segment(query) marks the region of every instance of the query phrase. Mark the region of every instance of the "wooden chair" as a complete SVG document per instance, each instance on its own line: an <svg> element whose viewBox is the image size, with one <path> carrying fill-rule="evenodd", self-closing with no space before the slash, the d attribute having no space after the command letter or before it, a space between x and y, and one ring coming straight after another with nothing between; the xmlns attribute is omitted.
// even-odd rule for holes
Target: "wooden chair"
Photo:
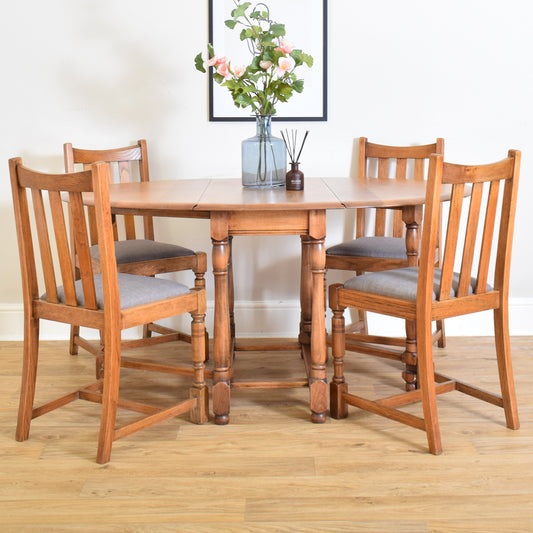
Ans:
<svg viewBox="0 0 533 533"><path fill-rule="evenodd" d="M150 215L142 217L143 235L141 239L137 237L135 218L131 213L127 215L114 215L114 233L116 257L119 272L150 276L163 273L191 270L195 273L195 288L205 288L205 275L207 268L206 252L197 252L178 245L155 241L153 219ZM86 166L99 161L104 161L110 166L112 181L129 182L136 180L149 181L149 175L146 140L139 140L136 145L123 148L102 150L91 150L74 148L71 143L64 144L65 172L74 172L77 166ZM170 329L154 323L144 325L142 339L123 341L123 349L177 340L191 342L190 335ZM74 355L78 353L78 346L82 347L101 359L101 346L95 346L79 335L79 327L73 325L71 333L70 353ZM95 228L94 213L90 209L89 217L91 244L91 255L96 272L99 268L99 253ZM206 359L208 359L208 339L206 331ZM159 333L156 337L151 336L152 332Z"/></svg>
<svg viewBox="0 0 533 533"><path fill-rule="evenodd" d="M408 258L406 250L405 229L401 210L383 208L361 209L356 212L356 238L331 247L326 250L326 269L348 270L360 274L364 272L375 272L404 267L417 262L417 258ZM390 179L403 180L407 179L424 180L430 155L434 153L444 154L444 139L438 137L435 143L407 147L383 145L368 142L366 137L361 137L359 141L358 162L358 179L365 181L368 175L380 179ZM398 338L369 335L366 312L358 309L358 320L350 326L347 341L355 351L403 361L406 365L403 374L407 391L416 387L416 357L408 340L414 336L406 323L406 338ZM445 334L443 320L438 320L434 338L440 347L445 347ZM437 248L436 261L438 265L440 251Z"/></svg>
<svg viewBox="0 0 533 533"><path fill-rule="evenodd" d="M208 393L204 378L205 336L204 320L206 303L205 288L190 289L179 283L157 278L117 272L108 190L109 168L105 163L98 163L83 172L53 175L36 172L24 167L20 158L9 160L21 268L24 306L24 348L21 392L16 437L18 441L28 440L31 420L77 399L83 399L102 404L102 409L97 458L98 464L109 461L113 441L161 421L189 411L193 422L202 423L207 419ZM191 348L193 364L189 371L193 378L190 398L165 409L119 397L119 386L121 355L121 330L184 313L192 314ZM39 323L43 319L103 330L104 344L103 377L96 382L40 406L34 407L39 341ZM100 256L99 273L95 273L91 259L90 240L81 193L94 192L94 218ZM141 419L115 429L117 406L145 415ZM79 277L76 281L71 255L74 238ZM44 292L39 286L39 279L44 280ZM39 271L35 258L41 259ZM63 200L68 195L68 208ZM69 221L64 217L68 209ZM69 222L72 232L69 238Z"/></svg>
<svg viewBox="0 0 533 533"><path fill-rule="evenodd" d="M330 305L333 312L332 326L333 334L334 377L330 386L331 414L334 418L346 418L349 404L426 431L430 452L438 455L442 450L435 395L456 390L503 408L508 428L515 429L519 427L511 360L508 318L509 272L521 152L510 150L507 158L494 164L469 166L444 163L442 155L431 155L427 188L426 205L419 266L365 274L352 278L343 285L338 284L330 286ZM416 322L418 357L419 389L375 400L369 400L349 393L343 370L344 346L345 341L343 312L346 307L355 307ZM431 321L492 309L494 316L495 340L501 395L497 395L434 372ZM449 210L444 253L441 268L436 268L434 259L439 235L441 209L441 190L444 185L452 188L451 201L442 204ZM423 403L423 419L397 408L418 401ZM454 264L461 265L454 274ZM496 249L492 248L497 235Z"/></svg>

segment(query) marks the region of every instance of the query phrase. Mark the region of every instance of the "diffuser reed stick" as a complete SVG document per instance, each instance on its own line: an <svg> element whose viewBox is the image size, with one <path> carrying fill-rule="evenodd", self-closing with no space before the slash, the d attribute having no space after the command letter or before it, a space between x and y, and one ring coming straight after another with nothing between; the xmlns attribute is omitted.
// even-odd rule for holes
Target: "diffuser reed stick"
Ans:
<svg viewBox="0 0 533 533"><path fill-rule="evenodd" d="M300 146L298 140L298 130L291 130L291 134L286 128L285 133L281 130L281 134L287 150L291 163L299 163L299 159L306 141L309 131L307 129Z"/></svg>

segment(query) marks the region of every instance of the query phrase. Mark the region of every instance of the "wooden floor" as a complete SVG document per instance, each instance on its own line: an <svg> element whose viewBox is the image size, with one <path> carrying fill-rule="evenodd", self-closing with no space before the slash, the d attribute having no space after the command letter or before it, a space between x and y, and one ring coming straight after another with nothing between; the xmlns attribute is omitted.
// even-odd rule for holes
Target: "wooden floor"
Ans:
<svg viewBox="0 0 533 533"><path fill-rule="evenodd" d="M33 421L29 442L19 443L14 440L22 343L0 343L0 531L5 532L242 532L507 532L533 532L533 337L516 337L512 344L522 429L514 432L505 428L502 410L455 392L438 398L444 453L436 458L427 452L424 433L352 408L348 419L315 426L309 422L307 389L267 391L237 390L232 397L231 423L227 426L193 425L182 416L116 442L109 465L95 464L99 408L82 400ZM42 351L37 397L41 401L93 379L93 361L90 355L68 356L66 342L45 342ZM437 350L437 367L444 373L473 377L486 389L498 386L493 344L489 338L450 339L447 349ZM398 368L395 363L352 354L347 365L353 390L380 394L401 386ZM301 376L302 362L297 352L265 353L238 353L237 373L242 376L274 376L282 372L294 377ZM165 395L187 395L188 378L124 370L124 394L148 394L164 406ZM187 359L187 348L164 346L151 349L154 358ZM376 379L368 374L378 368L381 373Z"/></svg>

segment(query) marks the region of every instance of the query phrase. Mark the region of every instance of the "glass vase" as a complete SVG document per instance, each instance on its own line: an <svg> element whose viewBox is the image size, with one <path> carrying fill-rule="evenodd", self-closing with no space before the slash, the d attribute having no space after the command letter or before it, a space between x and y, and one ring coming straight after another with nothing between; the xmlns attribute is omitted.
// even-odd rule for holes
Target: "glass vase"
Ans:
<svg viewBox="0 0 533 533"><path fill-rule="evenodd" d="M263 188L271 188L285 186L286 167L286 149L283 140L271 135L271 115L256 115L256 135L248 139L242 140L242 184L244 187Z"/></svg>

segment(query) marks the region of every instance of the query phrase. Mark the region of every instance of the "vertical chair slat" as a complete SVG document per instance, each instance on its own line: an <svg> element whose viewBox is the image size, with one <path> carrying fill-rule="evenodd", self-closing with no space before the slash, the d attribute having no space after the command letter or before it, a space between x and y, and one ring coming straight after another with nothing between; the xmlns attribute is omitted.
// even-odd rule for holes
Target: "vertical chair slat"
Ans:
<svg viewBox="0 0 533 533"><path fill-rule="evenodd" d="M453 185L452 196L450 202L449 214L446 237L445 249L441 268L442 270L440 288L438 300L446 300L450 298L450 293L452 285L452 279L456 254L460 222L461 211L464 195L464 184Z"/></svg>
<svg viewBox="0 0 533 533"><path fill-rule="evenodd" d="M388 179L389 177L389 159L387 158L380 158L378 161L378 176L376 176L380 179Z"/></svg>
<svg viewBox="0 0 533 533"><path fill-rule="evenodd" d="M514 158L514 180L510 179L506 180L503 193L502 206L502 213L506 214L500 222L500 229L498 239L494 280L494 284L495 288L503 292L507 298L509 279L510 259L514 229L514 220L516 208L517 196L517 188L512 181L518 182L521 155L519 151L510 150L509 156Z"/></svg>
<svg viewBox="0 0 533 533"><path fill-rule="evenodd" d="M32 189L32 199L35 216L35 222L43 271L43 275L47 299L48 301L56 303L58 302L57 288L48 228L46 214L41 190L36 189Z"/></svg>
<svg viewBox="0 0 533 533"><path fill-rule="evenodd" d="M93 206L88 206L87 209L88 222L89 226L90 240L91 245L97 244L97 232L95 218L95 210Z"/></svg>
<svg viewBox="0 0 533 533"><path fill-rule="evenodd" d="M393 215L393 237L399 238L403 237L404 233L404 224L402 218L402 211L400 210L394 210Z"/></svg>
<svg viewBox="0 0 533 533"><path fill-rule="evenodd" d="M32 234L30 226L30 218L27 192L22 190L19 186L18 182L16 165L22 162L20 158L9 159L10 176L13 198L13 202L19 251L23 293L24 307L26 309L30 308L32 300L39 296L35 256Z"/></svg>
<svg viewBox="0 0 533 533"><path fill-rule="evenodd" d="M384 236L386 228L386 210L379 208L375 210L375 230L374 235L379 236ZM378 163L378 179L389 179L389 158L379 158Z"/></svg>
<svg viewBox="0 0 533 533"><path fill-rule="evenodd" d="M119 235L118 228L117 219L115 215L111 215L111 218L113 222L112 224L113 236L115 241L118 241L119 239Z"/></svg>
<svg viewBox="0 0 533 533"><path fill-rule="evenodd" d="M135 215L130 215L126 214L128 215L124 215L124 222L126 238L128 240L136 239L135 223L134 216Z"/></svg>
<svg viewBox="0 0 533 533"><path fill-rule="evenodd" d="M500 184L499 180L491 183L487 200L487 207L485 217L485 224L484 228L479 261L476 286L474 290L475 294L486 292L486 288L488 280L488 272L494 234L495 221L496 217Z"/></svg>
<svg viewBox="0 0 533 533"><path fill-rule="evenodd" d="M126 239L129 240L136 239L135 225L134 216L132 215L124 215L124 223L125 227Z"/></svg>
<svg viewBox="0 0 533 533"><path fill-rule="evenodd" d="M118 223L117 217L115 214L111 214L112 226L114 238L115 242L119 240L119 236ZM114 161L104 161L106 163L108 171L107 174L108 184L113 184L113 169L111 165L112 162L114 163ZM90 161L92 162L86 164L86 166L90 166L94 161Z"/></svg>
<svg viewBox="0 0 533 533"><path fill-rule="evenodd" d="M95 214L94 206L87 206L87 214L89 223L90 239L91 245L97 244L97 234ZM75 159L75 155L74 155L76 151L72 149L71 143L64 144L65 167L68 172L74 172ZM84 170L88 170L90 168L90 164L85 163L83 166Z"/></svg>
<svg viewBox="0 0 533 533"><path fill-rule="evenodd" d="M384 236L386 232L386 217L387 213L386 209L377 208L375 212L375 236Z"/></svg>
<svg viewBox="0 0 533 533"><path fill-rule="evenodd" d="M397 180L405 180L407 176L407 159L405 158L398 158L396 164L396 176L395 176Z"/></svg>
<svg viewBox="0 0 533 533"><path fill-rule="evenodd" d="M364 209L357 209L356 216L356 238L359 238L365 236L366 222L366 210Z"/></svg>
<svg viewBox="0 0 533 533"><path fill-rule="evenodd" d="M69 305L76 306L77 302L74 283L74 276L72 266L72 259L68 239L68 231L65 219L62 200L58 191L49 191L49 197L51 210L59 264L65 297L65 302Z"/></svg>
<svg viewBox="0 0 533 533"><path fill-rule="evenodd" d="M130 163L127 161L120 161L118 163L119 179L120 183L128 183L132 181L131 178L131 172Z"/></svg>
<svg viewBox="0 0 533 533"><path fill-rule="evenodd" d="M148 151L147 150L146 140L143 139L139 141L140 148L139 163L139 168L140 180L143 182L149 181ZM153 217L149 216L143 216L144 230L144 239L154 240L154 232Z"/></svg>
<svg viewBox="0 0 533 533"><path fill-rule="evenodd" d="M132 181L131 174L131 167L129 161L121 161L118 163L119 177L121 183L127 183ZM134 216L132 215L125 215L123 216L126 239L129 240L136 238Z"/></svg>
<svg viewBox="0 0 533 533"><path fill-rule="evenodd" d="M479 224L480 210L483 192L483 183L475 183L472 188L469 211L467 220L467 224L460 272L459 287L458 286L457 296L462 297L468 295L471 283L473 261L475 250L477 230Z"/></svg>
<svg viewBox="0 0 533 533"><path fill-rule="evenodd" d="M89 247L89 238L87 232L87 223L85 217L85 213L81 193L70 193L70 202L71 224L79 267L79 271L84 295L85 307L89 309L97 309L96 297L92 264Z"/></svg>
<svg viewBox="0 0 533 533"><path fill-rule="evenodd" d="M393 218L393 237L399 238L403 236L404 232L404 226L402 218L402 214L401 210L394 210L392 214ZM407 158L398 158L396 162L396 170L395 179L400 180L407 180Z"/></svg>
<svg viewBox="0 0 533 533"><path fill-rule="evenodd" d="M423 159L415 159L414 178L416 180L423 181L425 178L425 172L424 174L425 166L425 160Z"/></svg>

